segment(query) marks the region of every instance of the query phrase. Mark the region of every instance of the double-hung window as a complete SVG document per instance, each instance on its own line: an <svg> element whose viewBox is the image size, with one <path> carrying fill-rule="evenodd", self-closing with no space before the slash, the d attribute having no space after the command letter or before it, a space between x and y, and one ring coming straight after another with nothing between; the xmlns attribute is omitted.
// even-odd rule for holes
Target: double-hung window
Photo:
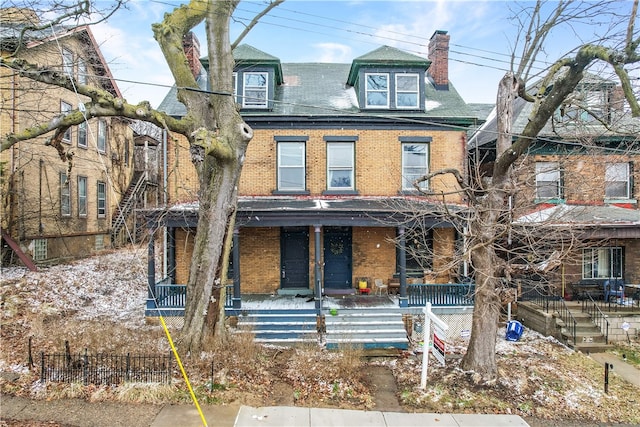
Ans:
<svg viewBox="0 0 640 427"><path fill-rule="evenodd" d="M428 143L414 142L402 142L402 191L410 191L415 190L413 183L415 180L427 174L429 169L429 147ZM428 181L424 181L419 184L421 189L427 189L429 185Z"/></svg>
<svg viewBox="0 0 640 427"><path fill-rule="evenodd" d="M67 103L68 102L61 101L61 105L60 110L61 108L61 113L65 116L69 114L71 112L72 108L71 104ZM70 126L64 133L62 141L67 143L71 143L72 133Z"/></svg>
<svg viewBox="0 0 640 427"><path fill-rule="evenodd" d="M278 168L277 185L278 191L305 191L305 150L306 152L305 142L298 141L277 142Z"/></svg>
<svg viewBox="0 0 640 427"><path fill-rule="evenodd" d="M609 199L627 199L631 197L630 194L631 183L630 176L630 163L607 163L605 167L605 197Z"/></svg>
<svg viewBox="0 0 640 427"><path fill-rule="evenodd" d="M106 183L102 181L97 181L97 214L98 218L106 218Z"/></svg>
<svg viewBox="0 0 640 427"><path fill-rule="evenodd" d="M107 125L105 120L99 119L98 124L97 147L97 148L99 152L103 152L102 153L106 152L107 129Z"/></svg>
<svg viewBox="0 0 640 427"><path fill-rule="evenodd" d="M70 78L74 78L73 67L73 52L67 49L63 49L62 52L62 65L63 71L66 76Z"/></svg>
<svg viewBox="0 0 640 427"><path fill-rule="evenodd" d="M389 108L389 74L385 73L366 73L365 76L366 85L365 90L365 102L367 108Z"/></svg>
<svg viewBox="0 0 640 427"><path fill-rule="evenodd" d="M327 174L328 180L327 184L328 190L355 190L354 181L354 142L329 142L327 145Z"/></svg>
<svg viewBox="0 0 640 427"><path fill-rule="evenodd" d="M82 176L78 176L77 191L77 195L78 199L77 203L78 207L78 217L87 217L87 177Z"/></svg>
<svg viewBox="0 0 640 427"><path fill-rule="evenodd" d="M536 168L536 199L561 199L562 197L561 177L560 166L558 162L536 162L535 166Z"/></svg>
<svg viewBox="0 0 640 427"><path fill-rule="evenodd" d="M245 72L243 75L243 107L250 108L267 108L268 92L268 72Z"/></svg>
<svg viewBox="0 0 640 427"><path fill-rule="evenodd" d="M60 200L61 216L71 216L71 197L70 192L71 192L69 179L66 173L62 172L60 174Z"/></svg>
<svg viewBox="0 0 640 427"><path fill-rule="evenodd" d="M583 249L582 275L584 279L619 278L623 278L623 248L619 247L603 247L599 248Z"/></svg>
<svg viewBox="0 0 640 427"><path fill-rule="evenodd" d="M88 82L87 65L86 61L82 58L79 57L77 61L78 75L78 82L81 84L87 84Z"/></svg>
<svg viewBox="0 0 640 427"><path fill-rule="evenodd" d="M396 90L396 107L400 109L415 109L419 107L419 74L396 74L396 82L395 86Z"/></svg>
<svg viewBox="0 0 640 427"><path fill-rule="evenodd" d="M88 145L87 140L87 122L85 121L78 125L78 146L80 147L87 148Z"/></svg>

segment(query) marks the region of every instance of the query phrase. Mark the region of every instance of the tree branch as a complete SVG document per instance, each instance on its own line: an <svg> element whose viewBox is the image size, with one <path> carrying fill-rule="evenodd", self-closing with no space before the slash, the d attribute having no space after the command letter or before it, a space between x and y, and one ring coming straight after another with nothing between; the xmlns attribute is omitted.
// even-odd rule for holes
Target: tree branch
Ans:
<svg viewBox="0 0 640 427"><path fill-rule="evenodd" d="M238 45L250 31L254 26L258 24L259 20L273 9L283 3L286 0L272 0L268 5L263 11L253 18L251 22L247 25L243 31L231 45L231 50L235 49Z"/></svg>

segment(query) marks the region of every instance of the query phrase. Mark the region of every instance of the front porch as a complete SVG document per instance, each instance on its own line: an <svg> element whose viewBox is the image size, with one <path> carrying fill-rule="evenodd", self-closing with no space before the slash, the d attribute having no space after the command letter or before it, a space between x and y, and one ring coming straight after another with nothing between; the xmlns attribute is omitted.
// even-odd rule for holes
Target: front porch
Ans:
<svg viewBox="0 0 640 427"><path fill-rule="evenodd" d="M475 284L430 284L418 283L406 285L406 297L396 294L390 294L384 293L380 295L368 294L322 295L319 300L315 295L307 293L301 293L293 295L281 294L244 294L234 298L234 285L227 285L225 289L225 315L230 316L237 315L242 312L248 312L258 310L264 311L287 310L310 310L315 311L316 315L321 315L323 311L334 309L364 309L375 308L382 309L387 308L392 309L401 307L410 308L423 308L427 302L431 302L433 307L472 307L474 303ZM164 316L183 316L187 290L185 285L168 283L168 278L155 284L149 291L145 315L149 317Z"/></svg>

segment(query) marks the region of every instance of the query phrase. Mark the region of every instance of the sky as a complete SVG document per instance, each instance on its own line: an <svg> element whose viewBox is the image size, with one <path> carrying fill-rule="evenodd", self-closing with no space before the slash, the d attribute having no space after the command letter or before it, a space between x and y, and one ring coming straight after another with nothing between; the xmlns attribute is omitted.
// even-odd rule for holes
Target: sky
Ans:
<svg viewBox="0 0 640 427"><path fill-rule="evenodd" d="M533 2L440 0L391 1L373 0L336 0L330 1L288 0L269 14L241 41L278 58L283 62L329 62L346 63L383 45L392 46L426 58L428 41L436 30L446 30L450 36L449 73L451 82L467 103L495 103L498 82L509 68L511 52L518 46L518 21L526 18L523 13L515 14L523 6L531 6ZM92 30L125 98L132 104L146 99L156 108L174 82L152 33L151 24L162 20L164 13L172 10L182 2L173 0L129 0L127 8L119 10L107 21L94 26ZM556 32L541 57L542 61L534 71L539 71L582 41L591 41L610 30L607 25L593 21ZM231 40L235 39L251 17L264 7L264 0L248 0L241 3L234 15L235 21L231 28ZM201 43L201 56L207 56L204 23L194 29ZM619 7L630 11L631 1L619 1Z"/></svg>

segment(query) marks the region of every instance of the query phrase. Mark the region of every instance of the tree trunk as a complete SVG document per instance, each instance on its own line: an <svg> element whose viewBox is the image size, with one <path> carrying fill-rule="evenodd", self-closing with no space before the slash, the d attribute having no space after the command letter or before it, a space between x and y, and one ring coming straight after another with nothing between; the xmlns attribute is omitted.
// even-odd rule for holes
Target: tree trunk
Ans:
<svg viewBox="0 0 640 427"><path fill-rule="evenodd" d="M216 325L222 325L219 320L224 308L224 289L230 245L235 219L238 186L246 149L252 137L252 130L243 120L236 108L233 96L211 94L200 100L200 106L207 105L212 108L204 109L196 121L200 126L192 144L192 152L195 145L204 149L204 156L196 158L196 167L199 177L199 219L187 290L184 325L180 345L182 351L197 353L206 349L216 334ZM206 23L209 64L209 80L213 93L233 93L232 82L234 62L228 33L229 21L235 3L218 1L210 3Z"/></svg>

